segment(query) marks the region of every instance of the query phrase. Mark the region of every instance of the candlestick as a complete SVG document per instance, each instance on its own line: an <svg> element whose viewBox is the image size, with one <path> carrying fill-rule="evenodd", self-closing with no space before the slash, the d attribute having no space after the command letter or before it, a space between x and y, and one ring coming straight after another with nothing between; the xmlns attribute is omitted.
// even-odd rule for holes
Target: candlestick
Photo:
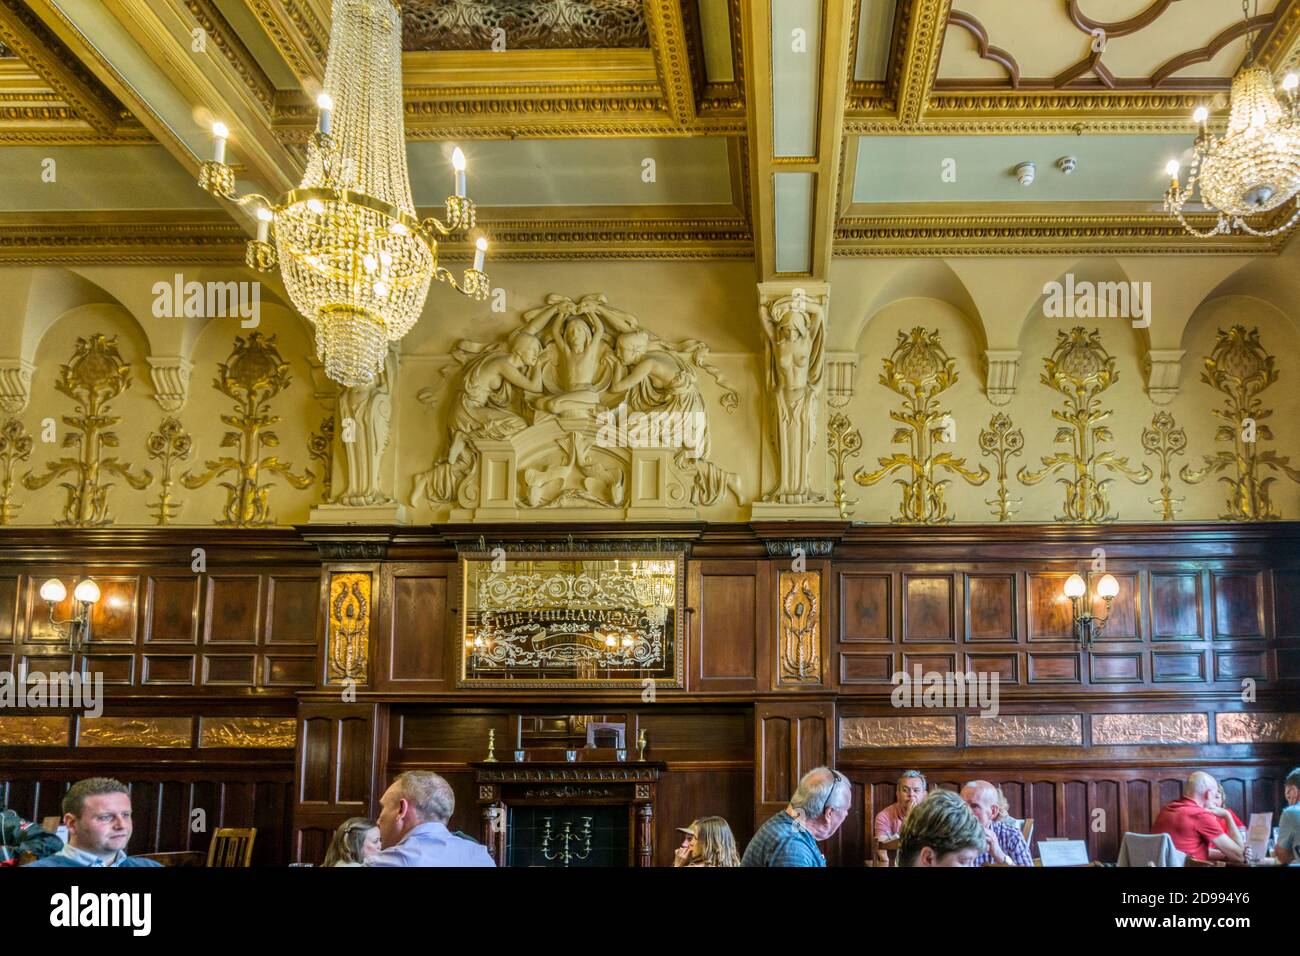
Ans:
<svg viewBox="0 0 1300 956"><path fill-rule="evenodd" d="M229 135L229 131L225 124L220 122L213 123L212 131L214 136L214 162L224 165L225 157L226 141Z"/></svg>
<svg viewBox="0 0 1300 956"><path fill-rule="evenodd" d="M466 159L462 150L457 146L452 153L452 161L455 171L455 195L459 197L466 197L466 178L465 174L466 166Z"/></svg>
<svg viewBox="0 0 1300 956"><path fill-rule="evenodd" d="M480 272L484 269L485 255L488 245L486 239L480 236L476 241L476 253L475 255L473 269Z"/></svg>
<svg viewBox="0 0 1300 956"><path fill-rule="evenodd" d="M257 221L257 241L264 242L268 241L269 230L269 226L273 216L272 212L264 206L258 208L256 213Z"/></svg>
<svg viewBox="0 0 1300 956"><path fill-rule="evenodd" d="M322 92L317 99L317 104L320 111L318 115L318 132L323 135L329 135L331 122L331 112L333 108L333 101L329 94Z"/></svg>

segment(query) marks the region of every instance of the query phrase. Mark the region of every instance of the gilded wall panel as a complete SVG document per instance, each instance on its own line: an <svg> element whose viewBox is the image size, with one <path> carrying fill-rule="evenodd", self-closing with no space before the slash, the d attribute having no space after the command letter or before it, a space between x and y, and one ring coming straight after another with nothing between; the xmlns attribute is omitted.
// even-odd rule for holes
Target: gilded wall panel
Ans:
<svg viewBox="0 0 1300 956"><path fill-rule="evenodd" d="M955 716L842 717L840 723L840 748L952 747L957 745Z"/></svg>
<svg viewBox="0 0 1300 956"><path fill-rule="evenodd" d="M1209 742L1208 717L1203 713L1127 713L1094 715L1091 719L1093 745L1184 744L1205 744Z"/></svg>

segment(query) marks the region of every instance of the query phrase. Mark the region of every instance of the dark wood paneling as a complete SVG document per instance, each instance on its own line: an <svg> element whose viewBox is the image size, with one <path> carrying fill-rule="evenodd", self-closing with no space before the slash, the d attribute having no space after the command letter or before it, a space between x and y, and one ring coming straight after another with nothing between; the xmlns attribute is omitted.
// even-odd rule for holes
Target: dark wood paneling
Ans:
<svg viewBox="0 0 1300 956"><path fill-rule="evenodd" d="M950 642L955 640L953 605L953 578L949 575L933 575L903 574L903 642Z"/></svg>
<svg viewBox="0 0 1300 956"><path fill-rule="evenodd" d="M457 601L454 589L455 566L444 564L398 564L385 566L380 577L381 602L379 607L378 640L374 684L376 688L434 691L454 687L459 648L456 644L460 630Z"/></svg>
<svg viewBox="0 0 1300 956"><path fill-rule="evenodd" d="M845 651L839 654L840 666L839 683L843 685L889 683L894 670L892 654L870 654Z"/></svg>
<svg viewBox="0 0 1300 956"><path fill-rule="evenodd" d="M1143 679L1142 654L1137 652L1130 653L1092 653L1088 654L1090 679L1094 683L1140 683Z"/></svg>
<svg viewBox="0 0 1300 956"><path fill-rule="evenodd" d="M259 628L261 620L262 579L257 575L236 575L214 574L207 578L204 644L258 644L260 635Z"/></svg>
<svg viewBox="0 0 1300 956"><path fill-rule="evenodd" d="M1221 572L1211 572L1211 588L1213 604L1214 635L1216 639L1246 638L1263 636L1263 623L1261 593L1261 573Z"/></svg>
<svg viewBox="0 0 1300 956"><path fill-rule="evenodd" d="M1102 574L1090 575L1090 593L1094 596L1092 609L1094 616L1107 621L1102 638L1108 642L1121 641L1138 641L1142 639L1139 589L1139 576L1135 573L1110 571L1119 585L1119 592L1113 600L1108 611L1104 600L1096 596L1096 588Z"/></svg>
<svg viewBox="0 0 1300 956"><path fill-rule="evenodd" d="M1276 635L1280 638L1300 638L1300 570L1277 570L1273 575L1274 614ZM0 597L0 611L3 611L3 599ZM0 622L0 637L3 633L3 624Z"/></svg>
<svg viewBox="0 0 1300 956"><path fill-rule="evenodd" d="M972 642L983 641L1016 642L1018 638L1016 623L1017 611L1016 578L1014 574L976 574L966 576L968 615L968 629L966 639Z"/></svg>
<svg viewBox="0 0 1300 956"><path fill-rule="evenodd" d="M688 578L688 594L694 613L690 615L689 689L704 691L756 691L770 689L769 639L774 610L769 608L769 566L767 562L723 562L705 561L696 563Z"/></svg>
<svg viewBox="0 0 1300 956"><path fill-rule="evenodd" d="M10 644L15 642L18 632L18 602L20 577L16 575L0 575L0 644Z"/></svg>
<svg viewBox="0 0 1300 956"><path fill-rule="evenodd" d="M320 606L320 574L308 575L268 575L267 589L269 608L265 644L294 644L315 646L317 639L317 629Z"/></svg>
<svg viewBox="0 0 1300 956"><path fill-rule="evenodd" d="M1033 684L1056 683L1080 683L1080 663L1078 654L1029 653L1028 658L1028 683Z"/></svg>
<svg viewBox="0 0 1300 956"><path fill-rule="evenodd" d="M199 601L201 577L192 573L185 576L173 576L151 575L147 577L147 589L145 643L163 643L194 644L197 640L197 629L200 618Z"/></svg>
<svg viewBox="0 0 1300 956"><path fill-rule="evenodd" d="M1205 668L1205 653L1198 651L1181 652L1175 651L1156 651L1151 653L1152 667L1152 679L1155 683L1178 682L1202 682L1206 679Z"/></svg>
<svg viewBox="0 0 1300 956"><path fill-rule="evenodd" d="M839 577L841 642L866 642L889 643L893 638L893 625L890 575L877 573L841 573Z"/></svg>
<svg viewBox="0 0 1300 956"><path fill-rule="evenodd" d="M1070 602L1063 595L1063 587L1070 573L1032 573L1027 574L1028 603L1027 607L1028 641L1068 641L1073 639L1073 634Z"/></svg>
<svg viewBox="0 0 1300 956"><path fill-rule="evenodd" d="M1204 636L1202 617L1202 593L1201 574L1197 572L1151 572L1151 587L1152 639L1158 641L1177 641L1202 640Z"/></svg>

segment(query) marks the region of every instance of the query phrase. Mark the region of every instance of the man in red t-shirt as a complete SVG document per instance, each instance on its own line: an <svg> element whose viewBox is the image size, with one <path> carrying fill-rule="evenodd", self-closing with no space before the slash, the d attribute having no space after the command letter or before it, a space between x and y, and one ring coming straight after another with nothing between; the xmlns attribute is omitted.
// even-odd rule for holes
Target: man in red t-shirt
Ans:
<svg viewBox="0 0 1300 956"><path fill-rule="evenodd" d="M1239 863L1245 862L1243 848L1225 834L1217 816L1208 809L1216 794L1218 784L1213 776L1197 770L1188 777L1183 788L1183 796L1165 806L1158 815L1153 826L1153 833L1169 833L1175 847L1191 858L1204 861L1209 859L1210 847L1218 849L1226 860Z"/></svg>

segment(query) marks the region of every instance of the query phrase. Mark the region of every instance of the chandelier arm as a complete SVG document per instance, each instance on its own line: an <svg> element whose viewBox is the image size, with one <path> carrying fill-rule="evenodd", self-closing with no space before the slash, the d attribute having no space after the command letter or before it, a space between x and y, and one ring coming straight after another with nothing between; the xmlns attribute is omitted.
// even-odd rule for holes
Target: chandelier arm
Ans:
<svg viewBox="0 0 1300 956"><path fill-rule="evenodd" d="M489 292L489 282L486 273L471 268L465 270L460 282L458 283L453 273L444 267L437 266L434 273L435 278L448 284L453 288L465 295L480 300L486 299Z"/></svg>
<svg viewBox="0 0 1300 956"><path fill-rule="evenodd" d="M1257 237L1271 237L1288 230L1300 219L1300 199L1297 199L1297 209L1284 224L1269 230L1257 230L1251 227L1244 219L1238 218L1235 222L1244 232Z"/></svg>
<svg viewBox="0 0 1300 956"><path fill-rule="evenodd" d="M1227 222L1221 214L1213 228L1207 231L1200 231L1194 228L1186 219L1180 209L1174 213L1180 223L1188 233L1198 238L1210 238L1214 236L1227 231Z"/></svg>

